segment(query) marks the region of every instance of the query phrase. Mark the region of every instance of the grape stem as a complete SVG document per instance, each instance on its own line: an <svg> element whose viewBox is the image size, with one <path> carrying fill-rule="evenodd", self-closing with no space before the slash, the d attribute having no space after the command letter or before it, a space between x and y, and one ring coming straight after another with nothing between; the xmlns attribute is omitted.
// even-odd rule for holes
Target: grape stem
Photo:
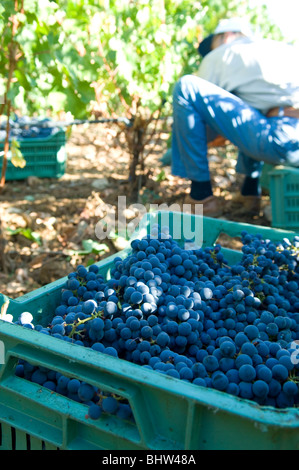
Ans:
<svg viewBox="0 0 299 470"><path fill-rule="evenodd" d="M90 316L84 319L79 319L76 322L68 324L68 325L72 325L72 329L68 336L71 338L73 337L76 332L76 328L82 324L86 323L87 322L96 318L102 318L103 310L99 311L95 314L93 314Z"/></svg>

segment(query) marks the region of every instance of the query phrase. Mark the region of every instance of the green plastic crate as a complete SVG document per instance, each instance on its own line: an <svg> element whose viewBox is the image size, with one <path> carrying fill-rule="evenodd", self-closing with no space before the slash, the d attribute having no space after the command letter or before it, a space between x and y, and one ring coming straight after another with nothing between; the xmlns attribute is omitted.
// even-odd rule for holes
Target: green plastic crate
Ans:
<svg viewBox="0 0 299 470"><path fill-rule="evenodd" d="M270 177L269 172L271 172L275 167L275 166L270 164L264 163L260 179L260 183L263 190L269 191L270 189Z"/></svg>
<svg viewBox="0 0 299 470"><path fill-rule="evenodd" d="M5 360L0 371L0 449L40 449L85 450L89 449L110 450L257 450L299 450L299 409L278 410L271 407L261 407L252 402L211 389L204 388L142 368L138 365L51 337L0 320L0 340L5 349ZM86 418L87 407L16 376L13 371L18 359L24 359L31 363L49 368L94 385L107 392L112 392L129 400L136 423L119 420L116 416L103 416L97 422ZM180 239L179 230L191 224L198 230L203 227L203 246L214 244L220 234L225 233L233 237L239 237L243 229L251 233L260 233L265 237L277 241L285 237L293 238L294 232L284 231L215 219L194 217L188 214L160 212L146 215L132 238L140 238L146 234L155 222L168 227ZM58 303L65 277L10 302L8 310L16 319L22 311L30 311L34 317L34 322L48 324ZM102 274L108 277L115 256L126 256L130 249L126 249L98 264ZM240 252L226 247L225 254L229 262L234 263L242 256Z"/></svg>
<svg viewBox="0 0 299 470"><path fill-rule="evenodd" d="M40 178L59 178L64 175L66 167L67 158L66 147L66 136L65 131L61 130L56 133L46 138L33 138L20 141L20 149L26 161L26 166L23 168L15 167L8 159L6 174L6 180L19 180L34 176ZM4 142L0 142L0 152L3 152L4 148ZM0 157L0 172L2 168L3 157Z"/></svg>
<svg viewBox="0 0 299 470"><path fill-rule="evenodd" d="M269 171L270 183L270 192L272 216L272 226L297 231L299 230L299 169L284 166L275 167L270 173Z"/></svg>

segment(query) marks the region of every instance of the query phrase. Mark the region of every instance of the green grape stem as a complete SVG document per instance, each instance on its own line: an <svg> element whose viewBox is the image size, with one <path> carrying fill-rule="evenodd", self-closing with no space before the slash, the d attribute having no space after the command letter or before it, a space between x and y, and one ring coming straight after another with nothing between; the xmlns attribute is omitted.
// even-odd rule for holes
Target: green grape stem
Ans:
<svg viewBox="0 0 299 470"><path fill-rule="evenodd" d="M68 324L68 325L72 325L72 329L68 336L71 338L73 337L76 332L76 330L78 326L96 318L102 318L103 316L103 310L96 312L96 314L92 314L92 315L84 319L78 319L76 322ZM80 336L80 332L77 332L79 334Z"/></svg>

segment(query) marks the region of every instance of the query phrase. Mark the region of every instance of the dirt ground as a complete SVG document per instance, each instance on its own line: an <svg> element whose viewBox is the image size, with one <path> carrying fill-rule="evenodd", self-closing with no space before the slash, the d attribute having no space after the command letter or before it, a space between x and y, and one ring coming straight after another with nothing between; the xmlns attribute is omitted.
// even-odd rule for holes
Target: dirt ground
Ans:
<svg viewBox="0 0 299 470"><path fill-rule="evenodd" d="M152 204L180 202L189 186L187 181L171 176L170 166L163 166L160 159L167 149L167 144L170 134L170 126L163 129L156 141L156 135L145 150L148 154L145 160L146 185L139 188L139 196L135 201L130 198L130 186L128 180L129 155L123 133L119 135L117 125L95 124L74 126L67 142L67 166L64 176L59 179L40 179L33 177L19 181L7 181L0 197L1 236L0 241L0 292L11 298L15 298L67 275L80 263L87 265L101 260L122 249L125 245L125 240L120 237L99 240L96 229L98 222L111 210L111 206L117 211L118 196L127 196L127 207L122 211L128 222L138 216L138 211L132 209L131 204L137 202L143 204L148 208ZM228 200L240 189L240 176L235 173L236 149L230 145L226 147L209 149L209 158L211 174L216 194ZM270 226L270 204L269 197L265 192L262 199L263 210L253 218L236 216L232 213L227 214L222 218L266 226ZM231 242L223 236L221 243L227 247Z"/></svg>

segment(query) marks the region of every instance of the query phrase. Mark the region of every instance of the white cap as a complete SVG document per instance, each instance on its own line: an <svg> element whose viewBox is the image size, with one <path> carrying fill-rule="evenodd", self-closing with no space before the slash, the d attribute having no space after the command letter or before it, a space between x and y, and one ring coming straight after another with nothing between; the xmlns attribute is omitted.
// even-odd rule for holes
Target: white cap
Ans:
<svg viewBox="0 0 299 470"><path fill-rule="evenodd" d="M249 22L245 18L235 17L233 18L220 20L220 21L213 34L211 34L202 41L199 46L198 49L199 54L203 57L209 53L212 49L212 42L215 35L228 32L232 32L241 33L248 37L253 37L254 33Z"/></svg>
<svg viewBox="0 0 299 470"><path fill-rule="evenodd" d="M246 19L238 17L234 17L234 18L220 20L220 21L214 32L214 34L219 34L227 32L239 32L245 35L246 36L250 37L254 34L250 24Z"/></svg>

